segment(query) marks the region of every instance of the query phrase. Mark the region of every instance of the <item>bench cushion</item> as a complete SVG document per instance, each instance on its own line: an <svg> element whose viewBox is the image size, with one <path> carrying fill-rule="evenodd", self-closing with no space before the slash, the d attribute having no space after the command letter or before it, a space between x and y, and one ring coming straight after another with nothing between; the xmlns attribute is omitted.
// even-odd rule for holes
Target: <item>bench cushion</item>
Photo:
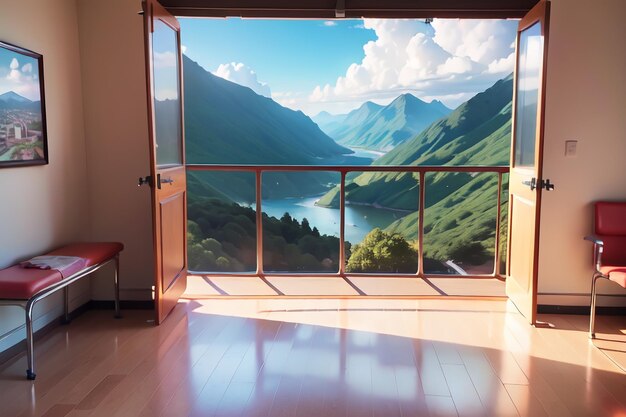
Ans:
<svg viewBox="0 0 626 417"><path fill-rule="evenodd" d="M37 293L51 285L61 281L63 279L61 274L56 270L50 270L28 269L16 265L5 269L0 270L0 299L4 299L27 300ZM76 256L86 259L86 268L101 263L113 257L123 249L123 244L115 242L89 242L87 243L78 243L72 244L59 248L48 253L45 255Z"/></svg>
<svg viewBox="0 0 626 417"><path fill-rule="evenodd" d="M111 258L123 250L123 244L116 242L85 242L83 243L76 243L65 246L50 252L46 255L69 256L74 256L86 259L86 265L87 267L101 263Z"/></svg>
<svg viewBox="0 0 626 417"><path fill-rule="evenodd" d="M27 300L33 295L53 284L62 281L62 274L56 270L48 270L30 269L22 268L19 264L5 269L0 270L0 299L6 299Z"/></svg>

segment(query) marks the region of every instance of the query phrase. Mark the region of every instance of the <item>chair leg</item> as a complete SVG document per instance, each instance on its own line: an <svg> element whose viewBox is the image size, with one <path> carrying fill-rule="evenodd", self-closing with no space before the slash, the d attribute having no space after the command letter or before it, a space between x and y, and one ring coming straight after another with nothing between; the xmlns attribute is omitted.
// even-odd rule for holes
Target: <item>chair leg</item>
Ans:
<svg viewBox="0 0 626 417"><path fill-rule="evenodd" d="M121 318L120 304L119 285L119 253L115 258L115 264L114 281L115 311L115 318Z"/></svg>
<svg viewBox="0 0 626 417"><path fill-rule="evenodd" d="M597 279L602 277L594 272L592 279L591 294L590 317L589 339L595 339L595 330L594 332L595 324L595 320L597 291L596 286L597 288Z"/></svg>
<svg viewBox="0 0 626 417"><path fill-rule="evenodd" d="M33 311L34 303L28 302L25 307L26 331L27 353L27 361L28 367L26 371L27 379L30 380L35 380L36 376L34 369L34 345L33 330L32 315Z"/></svg>

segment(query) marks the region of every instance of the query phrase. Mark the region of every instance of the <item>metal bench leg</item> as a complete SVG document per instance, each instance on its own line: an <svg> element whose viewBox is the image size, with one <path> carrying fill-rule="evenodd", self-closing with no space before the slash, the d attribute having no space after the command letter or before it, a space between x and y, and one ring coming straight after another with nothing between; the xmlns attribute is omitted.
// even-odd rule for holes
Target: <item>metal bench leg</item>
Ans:
<svg viewBox="0 0 626 417"><path fill-rule="evenodd" d="M115 271L114 276L115 296L115 318L121 318L120 306L119 285L119 254L115 256Z"/></svg>
<svg viewBox="0 0 626 417"><path fill-rule="evenodd" d="M63 324L68 324L70 323L69 312L69 286L67 286L63 288L64 305L64 313L62 321Z"/></svg>
<svg viewBox="0 0 626 417"><path fill-rule="evenodd" d="M595 336L594 328L595 326L596 301L597 296L596 291L597 283L597 279L602 277L595 272L592 278L591 297L590 325L589 332L589 338L594 340Z"/></svg>
<svg viewBox="0 0 626 417"><path fill-rule="evenodd" d="M33 329L32 316L34 303L30 301L25 305L26 332L27 354L27 361L28 367L26 371L26 375L28 380L35 380L36 376L34 369L34 350Z"/></svg>

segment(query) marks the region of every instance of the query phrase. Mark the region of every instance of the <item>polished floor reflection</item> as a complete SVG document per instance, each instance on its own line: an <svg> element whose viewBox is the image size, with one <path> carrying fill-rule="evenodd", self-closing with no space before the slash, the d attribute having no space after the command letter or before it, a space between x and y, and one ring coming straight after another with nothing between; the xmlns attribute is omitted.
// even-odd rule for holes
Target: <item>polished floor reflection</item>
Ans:
<svg viewBox="0 0 626 417"><path fill-rule="evenodd" d="M150 311L126 311L124 320L113 320L109 311L90 311L68 326L58 328L37 344L38 378L34 383L24 380L25 358L21 356L0 367L0 416L385 416L597 416L626 417L626 317L599 317L596 347L585 338L586 316L541 316L551 327L533 329L505 301L342 299L223 299L189 300L180 304L163 326L153 327Z"/></svg>

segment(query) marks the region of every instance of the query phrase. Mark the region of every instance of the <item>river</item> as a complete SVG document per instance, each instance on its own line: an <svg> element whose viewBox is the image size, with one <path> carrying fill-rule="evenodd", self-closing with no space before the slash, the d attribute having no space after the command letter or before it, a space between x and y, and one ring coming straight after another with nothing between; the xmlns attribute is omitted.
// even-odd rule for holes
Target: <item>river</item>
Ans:
<svg viewBox="0 0 626 417"><path fill-rule="evenodd" d="M317 227L320 233L339 237L340 213L339 209L321 207L314 204L319 197L290 198L262 201L263 211L269 215L279 218L286 212L300 221L306 217L312 227ZM367 206L360 206L346 205L346 240L355 243L361 242L366 234L376 227L385 228L394 221L406 215L407 213Z"/></svg>

